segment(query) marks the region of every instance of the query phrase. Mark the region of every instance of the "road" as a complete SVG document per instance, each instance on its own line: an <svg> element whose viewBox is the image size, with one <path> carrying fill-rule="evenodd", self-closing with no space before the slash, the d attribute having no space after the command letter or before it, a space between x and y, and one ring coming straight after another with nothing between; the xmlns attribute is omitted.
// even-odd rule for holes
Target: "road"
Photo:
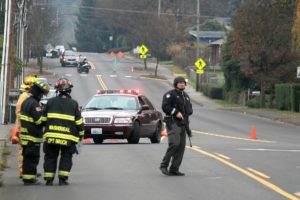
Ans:
<svg viewBox="0 0 300 200"><path fill-rule="evenodd" d="M17 176L16 158L15 151L9 161L10 167L4 172L5 187L0 188L0 199L7 200L22 199L34 200L41 199L45 200L60 199L68 200L81 199L123 199L138 200L162 199L166 200L201 199L250 200L257 199L271 200L288 199L300 199L300 143L299 127L281 124L263 119L226 111L205 108L194 104L194 113L191 118L192 138L193 147L187 146L183 162L180 170L186 173L186 177L169 177L161 174L158 167L167 147L167 141L165 137L160 144L151 144L148 139L140 139L140 144L134 145L127 144L126 140L109 140L100 146L91 143L83 144L80 155L74 155L74 164L71 174L69 186L61 187L57 185L57 179L53 187L39 186L23 186L21 180ZM71 96L78 101L80 105L84 105L92 95L96 93L97 89L106 89L139 88L152 102L156 108L160 110L162 95L172 87L167 81L141 78L146 72L142 70L136 70L132 71L132 67L143 67L140 61L126 58L122 58L115 68L112 59L108 54L85 54L93 64L93 68L89 74L78 74L75 68L69 67L62 68L58 65L55 69L56 73L68 77L75 85ZM252 127L256 128L256 140L249 139ZM41 159L38 171L42 172L43 157Z"/></svg>

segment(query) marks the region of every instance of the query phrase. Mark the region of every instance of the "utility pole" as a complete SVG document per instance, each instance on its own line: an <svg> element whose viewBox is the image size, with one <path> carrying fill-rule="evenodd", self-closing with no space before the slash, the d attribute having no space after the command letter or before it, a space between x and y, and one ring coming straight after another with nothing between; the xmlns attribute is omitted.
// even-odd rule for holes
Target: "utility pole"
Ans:
<svg viewBox="0 0 300 200"><path fill-rule="evenodd" d="M11 0L6 0L5 3L5 11L4 30L3 50L2 55L1 70L0 89L0 119L2 124L6 123L5 122L6 109L7 101L7 89L6 84L7 86L8 72L8 64L9 44L10 29L11 11Z"/></svg>
<svg viewBox="0 0 300 200"><path fill-rule="evenodd" d="M158 0L158 17L160 17L161 13L161 0Z"/></svg>
<svg viewBox="0 0 300 200"><path fill-rule="evenodd" d="M197 23L196 21L197 25L196 44L196 59L199 59L200 55L200 0L197 0ZM196 75L196 91L199 91L200 90L199 85L199 81L200 77L198 73Z"/></svg>

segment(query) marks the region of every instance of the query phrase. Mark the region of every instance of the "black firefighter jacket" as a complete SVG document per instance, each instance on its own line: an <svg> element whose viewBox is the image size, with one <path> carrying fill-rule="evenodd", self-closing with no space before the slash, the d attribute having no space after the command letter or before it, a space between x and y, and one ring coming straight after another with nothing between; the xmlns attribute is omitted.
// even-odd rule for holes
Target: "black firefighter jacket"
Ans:
<svg viewBox="0 0 300 200"><path fill-rule="evenodd" d="M39 120L42 114L42 109L38 101L32 96L31 96L25 100L22 104L21 107L20 118L21 126L21 130L20 139L21 145L26 146L31 143L41 143L42 141L42 130L41 121Z"/></svg>
<svg viewBox="0 0 300 200"><path fill-rule="evenodd" d="M65 146L69 146L72 142L77 143L84 134L83 126L83 122L77 101L73 100L70 96L66 95L62 95L49 99L45 107L41 120L45 126L44 136L45 142L49 144L53 144Z"/></svg>

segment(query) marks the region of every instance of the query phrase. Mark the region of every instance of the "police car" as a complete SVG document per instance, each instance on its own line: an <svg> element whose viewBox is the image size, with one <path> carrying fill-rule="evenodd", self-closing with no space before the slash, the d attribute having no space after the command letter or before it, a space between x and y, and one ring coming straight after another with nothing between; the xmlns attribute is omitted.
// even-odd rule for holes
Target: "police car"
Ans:
<svg viewBox="0 0 300 200"><path fill-rule="evenodd" d="M141 138L149 138L152 143L159 143L160 141L162 126L162 116L161 112L157 111L147 97L140 94L139 90L99 90L89 101L82 110L82 114L85 132L84 138L92 138L95 143L101 143L106 139L127 139L128 143L133 144L137 144Z"/></svg>

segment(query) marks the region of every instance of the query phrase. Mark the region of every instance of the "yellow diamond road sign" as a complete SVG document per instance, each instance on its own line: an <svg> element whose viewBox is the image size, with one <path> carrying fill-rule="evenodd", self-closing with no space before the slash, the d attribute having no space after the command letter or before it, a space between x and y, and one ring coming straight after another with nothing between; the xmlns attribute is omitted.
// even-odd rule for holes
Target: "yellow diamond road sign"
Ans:
<svg viewBox="0 0 300 200"><path fill-rule="evenodd" d="M148 51L148 49L143 43L139 48L138 50L140 54L145 55Z"/></svg>
<svg viewBox="0 0 300 200"><path fill-rule="evenodd" d="M195 62L195 66L199 69L203 69L206 65L205 61L200 58Z"/></svg>
<svg viewBox="0 0 300 200"><path fill-rule="evenodd" d="M140 55L140 59L146 59L147 57L147 55Z"/></svg>

